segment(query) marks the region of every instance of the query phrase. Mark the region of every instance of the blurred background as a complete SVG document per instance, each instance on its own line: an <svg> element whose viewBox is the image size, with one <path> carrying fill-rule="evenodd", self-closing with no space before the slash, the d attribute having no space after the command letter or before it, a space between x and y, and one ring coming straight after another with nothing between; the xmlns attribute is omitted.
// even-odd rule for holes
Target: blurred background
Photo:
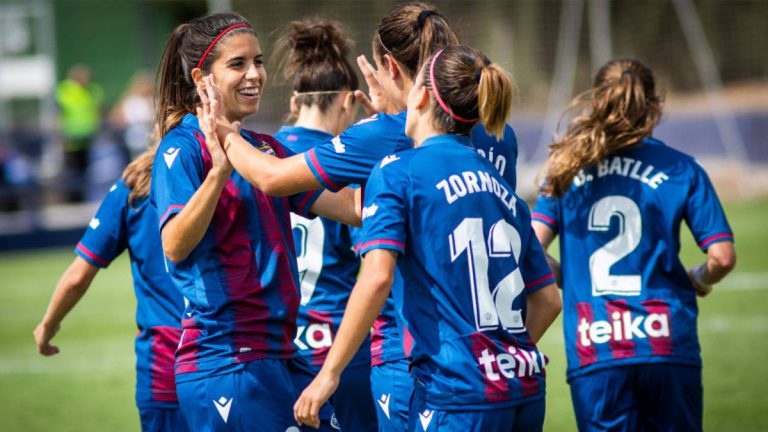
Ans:
<svg viewBox="0 0 768 432"><path fill-rule="evenodd" d="M357 43L354 53L370 56L370 40L380 19L397 2L386 0L331 1L161 0L0 0L0 252L0 410L2 430L134 430L139 427L132 403L133 375L131 349L133 301L127 260L118 261L93 284L92 292L64 323L72 327L61 332L62 355L47 360L35 355L31 332L42 314L55 282L73 256L69 248L75 244L100 201L130 159L148 145L153 113L152 99L156 69L166 39L176 25L209 12L234 10L251 21L259 36L271 77L258 114L247 120L249 128L273 134L286 115L290 90L280 81L269 58L270 47L289 20L318 15L338 20ZM705 426L715 430L767 430L759 409L768 403L761 385L768 377L768 316L761 307L768 299L768 259L762 249L768 238L763 229L768 210L768 0L657 0L631 1L585 0L474 1L432 1L455 29L464 43L477 47L514 74L518 89L510 123L517 133L520 149L518 164L519 194L531 199L536 178L565 108L572 97L589 87L595 70L612 57L636 57L653 69L666 100L664 118L655 135L677 149L695 155L710 173L735 229L740 261L735 275L702 304L702 341L705 359ZM563 369L562 337L556 327L543 343L552 358L547 426L551 431L575 429ZM692 263L703 257L687 239L683 254Z"/></svg>

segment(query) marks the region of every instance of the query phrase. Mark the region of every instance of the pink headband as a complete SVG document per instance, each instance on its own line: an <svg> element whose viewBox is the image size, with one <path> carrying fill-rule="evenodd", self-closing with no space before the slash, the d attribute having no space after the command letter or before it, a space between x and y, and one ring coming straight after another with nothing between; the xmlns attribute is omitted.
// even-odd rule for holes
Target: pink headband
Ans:
<svg viewBox="0 0 768 432"><path fill-rule="evenodd" d="M229 27L223 30L210 44L201 57L196 66L199 69L202 65L205 59L210 52L219 40L230 31L237 28L246 27L252 27L248 24L244 23L239 23L241 24L236 24Z"/></svg>
<svg viewBox="0 0 768 432"><path fill-rule="evenodd" d="M437 84L434 77L434 70L435 64L437 59L443 51L442 49L436 53L433 58L430 65L430 79L435 98L443 110L448 113L450 117L457 121L465 123L471 123L476 122L479 118L471 119L466 119L455 114L453 112L451 109L442 99L437 88Z"/></svg>

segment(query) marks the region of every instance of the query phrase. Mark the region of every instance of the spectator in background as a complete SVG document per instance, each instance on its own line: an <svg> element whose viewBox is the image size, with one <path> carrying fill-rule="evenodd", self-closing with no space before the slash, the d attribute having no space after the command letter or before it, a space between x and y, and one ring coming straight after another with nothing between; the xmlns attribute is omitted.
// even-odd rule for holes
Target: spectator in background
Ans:
<svg viewBox="0 0 768 432"><path fill-rule="evenodd" d="M127 89L111 113L110 120L122 144L127 151L130 161L146 150L152 131L154 117L153 94L153 81L151 76L146 70L139 70L133 76Z"/></svg>
<svg viewBox="0 0 768 432"><path fill-rule="evenodd" d="M89 66L78 64L68 70L67 78L58 84L56 91L56 98L60 111L60 124L63 140L63 147L67 180L67 201L72 202L79 202L83 200L83 187L85 176L88 166L88 153L91 142L101 125L101 107L103 92L99 85L91 82L91 72Z"/></svg>

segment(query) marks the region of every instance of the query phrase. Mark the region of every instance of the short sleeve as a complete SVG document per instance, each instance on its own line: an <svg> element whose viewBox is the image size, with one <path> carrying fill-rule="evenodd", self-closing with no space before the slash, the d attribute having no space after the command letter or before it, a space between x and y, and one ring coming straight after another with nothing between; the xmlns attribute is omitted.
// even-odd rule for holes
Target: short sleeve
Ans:
<svg viewBox="0 0 768 432"><path fill-rule="evenodd" d="M320 184L325 188L333 191L337 191L352 183L363 184L369 176L373 165L388 153L393 152L407 140L401 124L384 115L380 115L362 120L334 138L311 149L305 153L305 159L312 172Z"/></svg>
<svg viewBox="0 0 768 432"><path fill-rule="evenodd" d="M313 190L300 193L289 196L290 211L298 215L308 218L314 218L315 214L311 214L310 210L323 191L321 190ZM274 137L267 135L249 133L251 140L259 140L266 143L275 150L275 156L282 158L288 158L297 154L287 146L283 144Z"/></svg>
<svg viewBox="0 0 768 432"><path fill-rule="evenodd" d="M694 162L693 167L693 177L686 204L684 217L693 234L694 238L701 249L706 252L707 248L714 243L725 241L734 241L734 237L717 194L706 173L702 167Z"/></svg>
<svg viewBox="0 0 768 432"><path fill-rule="evenodd" d="M543 249L529 224L527 229L530 229L528 245L521 263L520 268L524 283L526 292L529 294L555 282L554 276L547 262Z"/></svg>
<svg viewBox="0 0 768 432"><path fill-rule="evenodd" d="M153 165L151 194L159 219L159 226L161 230L169 218L182 210L200 186L204 177L202 156L199 146L193 137L183 137L178 131L174 131L163 139L157 152Z"/></svg>
<svg viewBox="0 0 768 432"><path fill-rule="evenodd" d="M91 264L99 268L105 268L127 248L127 238L126 213L128 209L128 199L130 191L126 186L119 182L112 187L100 206L96 213L90 221L83 236L75 248L75 253Z"/></svg>
<svg viewBox="0 0 768 432"><path fill-rule="evenodd" d="M405 254L408 189L409 183L405 161L401 159L386 165L382 168L380 164L374 169L365 187L365 197L362 212L362 228L357 237L359 241L356 247L358 255L363 256L368 252L375 249L385 249L394 250L402 254Z"/></svg>
<svg viewBox="0 0 768 432"><path fill-rule="evenodd" d="M556 234L558 231L558 222L560 217L559 210L559 199L543 195L539 195L531 215L533 221L534 220L543 223L551 228Z"/></svg>

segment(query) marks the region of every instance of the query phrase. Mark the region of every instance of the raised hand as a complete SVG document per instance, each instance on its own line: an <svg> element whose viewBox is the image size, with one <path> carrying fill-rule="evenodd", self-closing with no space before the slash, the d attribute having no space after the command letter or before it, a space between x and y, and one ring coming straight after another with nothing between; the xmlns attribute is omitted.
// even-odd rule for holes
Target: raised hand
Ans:
<svg viewBox="0 0 768 432"><path fill-rule="evenodd" d="M212 159L213 167L228 173L232 170L232 166L227 158L226 154L222 146L222 142L219 138L219 128L222 127L232 129L232 125L228 123L220 112L221 101L220 94L217 93L218 89L213 82L213 77L210 75L203 78L203 83L195 87L202 103L196 109L197 115L201 129L205 135L206 145Z"/></svg>
<svg viewBox="0 0 768 432"><path fill-rule="evenodd" d="M391 101L387 97L376 76L376 70L368 61L364 55L357 56L357 62L368 87L368 95L359 89L354 92L355 97L369 115L373 115L382 112L387 112L391 105Z"/></svg>

